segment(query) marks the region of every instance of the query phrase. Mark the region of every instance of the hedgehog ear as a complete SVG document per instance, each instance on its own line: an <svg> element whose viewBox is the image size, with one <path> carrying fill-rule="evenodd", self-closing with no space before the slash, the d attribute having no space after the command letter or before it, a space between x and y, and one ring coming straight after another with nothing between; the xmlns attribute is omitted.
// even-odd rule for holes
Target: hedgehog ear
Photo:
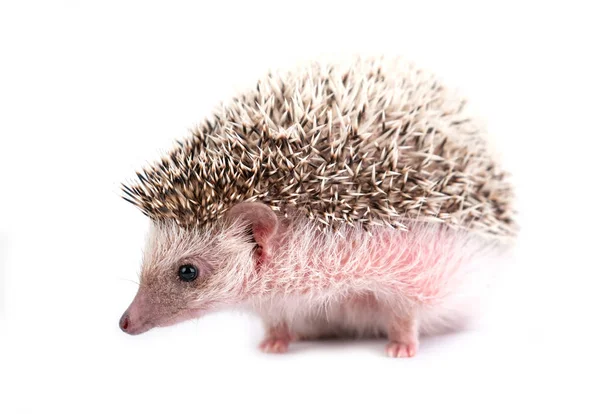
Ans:
<svg viewBox="0 0 600 414"><path fill-rule="evenodd" d="M254 239L263 252L268 252L269 248L269 242L276 232L278 225L278 218L271 208L264 204L259 202L242 202L232 207L226 214L226 220L232 222L238 220L248 223L251 229Z"/></svg>

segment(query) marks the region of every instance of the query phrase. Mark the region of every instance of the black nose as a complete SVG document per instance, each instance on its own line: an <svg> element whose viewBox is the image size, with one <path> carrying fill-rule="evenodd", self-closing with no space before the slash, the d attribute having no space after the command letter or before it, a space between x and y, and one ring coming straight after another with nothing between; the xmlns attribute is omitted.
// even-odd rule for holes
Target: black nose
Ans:
<svg viewBox="0 0 600 414"><path fill-rule="evenodd" d="M129 322L129 318L127 313L124 313L119 322L119 325L122 331L124 332L128 332L127 330L130 324Z"/></svg>

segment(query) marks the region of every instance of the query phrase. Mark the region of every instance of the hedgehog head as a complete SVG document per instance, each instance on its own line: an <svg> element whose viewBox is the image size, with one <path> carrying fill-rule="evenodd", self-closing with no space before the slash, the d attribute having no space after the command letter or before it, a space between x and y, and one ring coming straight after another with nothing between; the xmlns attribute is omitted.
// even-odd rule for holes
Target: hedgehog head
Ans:
<svg viewBox="0 0 600 414"><path fill-rule="evenodd" d="M242 301L247 293L249 279L256 271L257 265L268 254L271 238L276 232L278 219L271 209L262 203L245 203L236 204L222 219L210 225L201 227L182 227L174 221L153 222L146 246L140 277L140 284L136 296L121 318L120 329L130 334L139 334L157 326L166 326L197 317L228 304Z"/></svg>

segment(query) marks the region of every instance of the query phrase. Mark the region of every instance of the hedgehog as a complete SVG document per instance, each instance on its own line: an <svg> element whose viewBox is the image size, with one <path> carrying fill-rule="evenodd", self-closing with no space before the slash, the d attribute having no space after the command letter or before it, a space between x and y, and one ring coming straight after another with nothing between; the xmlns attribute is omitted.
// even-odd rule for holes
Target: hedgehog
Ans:
<svg viewBox="0 0 600 414"><path fill-rule="evenodd" d="M517 233L511 183L492 150L483 125L466 111L466 101L434 75L401 58L355 58L345 62L314 62L291 70L270 72L253 87L221 105L159 161L136 172L137 178L122 184L123 197L150 218L150 229L144 254L138 292L118 323L124 332L135 335L228 308L242 309L260 316L267 332L259 348L268 353L284 353L293 341L337 337L387 337L386 354L392 357L412 357L417 353L420 336L459 328L472 318L489 260L501 257L511 245Z"/></svg>

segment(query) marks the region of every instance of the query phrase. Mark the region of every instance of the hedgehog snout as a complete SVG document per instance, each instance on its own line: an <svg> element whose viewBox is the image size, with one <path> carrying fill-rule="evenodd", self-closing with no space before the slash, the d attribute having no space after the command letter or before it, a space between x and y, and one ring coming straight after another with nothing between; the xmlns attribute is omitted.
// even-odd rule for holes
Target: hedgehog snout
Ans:
<svg viewBox="0 0 600 414"><path fill-rule="evenodd" d="M126 310L119 320L119 326L122 331L131 335L135 335L140 334L148 330L150 327L143 323L141 323L132 318L129 313L129 310Z"/></svg>
<svg viewBox="0 0 600 414"><path fill-rule="evenodd" d="M122 331L126 333L131 335L135 335L140 334L149 330L152 326L144 322L138 318L133 318L130 314L128 309L121 317L119 321L119 326Z"/></svg>
<svg viewBox="0 0 600 414"><path fill-rule="evenodd" d="M155 326L150 321L147 303L144 293L138 292L132 302L119 320L119 326L122 331L131 335L136 335L145 332Z"/></svg>

